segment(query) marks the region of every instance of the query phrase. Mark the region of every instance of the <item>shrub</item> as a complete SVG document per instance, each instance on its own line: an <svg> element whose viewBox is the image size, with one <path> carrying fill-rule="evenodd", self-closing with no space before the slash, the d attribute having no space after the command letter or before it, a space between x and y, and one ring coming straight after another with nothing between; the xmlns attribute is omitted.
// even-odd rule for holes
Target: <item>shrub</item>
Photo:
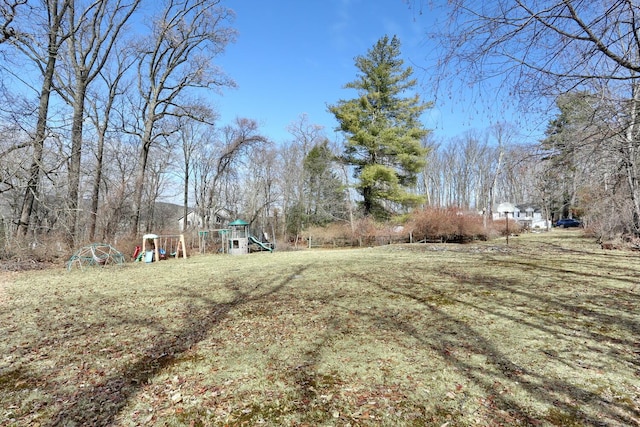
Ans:
<svg viewBox="0 0 640 427"><path fill-rule="evenodd" d="M298 240L298 247L307 247L311 238L311 247L346 247L373 246L394 243L403 243L409 241L409 233L405 227L399 226L397 222L387 222L383 223L377 222L371 218L362 218L355 221L353 224L344 222L330 224L324 227L319 226L310 228L304 232L303 237L304 245Z"/></svg>
<svg viewBox="0 0 640 427"><path fill-rule="evenodd" d="M419 241L454 242L464 242L479 239L486 240L489 235L483 224L483 220L481 216L477 214L464 212L458 209L452 208L426 208L413 213L408 223L408 227L412 232L414 240Z"/></svg>
<svg viewBox="0 0 640 427"><path fill-rule="evenodd" d="M335 247L358 246L358 236L362 234L366 235L372 232L369 226L358 222L354 224L353 231L349 223L332 223L324 227L320 226L311 227L303 233L303 239L306 245L310 244L308 239L311 239L311 245L327 247L331 246Z"/></svg>
<svg viewBox="0 0 640 427"><path fill-rule="evenodd" d="M59 233L45 233L36 238L20 236L7 241L4 245L0 255L0 259L9 262L19 262L28 261L34 264L53 264L65 262L72 254L72 248L69 247L66 235Z"/></svg>
<svg viewBox="0 0 640 427"><path fill-rule="evenodd" d="M497 220L493 221L492 227L499 235L503 236L507 236L507 221L502 218ZM514 220L510 218L508 224L508 228L509 234L518 234L522 232L522 228L519 223Z"/></svg>

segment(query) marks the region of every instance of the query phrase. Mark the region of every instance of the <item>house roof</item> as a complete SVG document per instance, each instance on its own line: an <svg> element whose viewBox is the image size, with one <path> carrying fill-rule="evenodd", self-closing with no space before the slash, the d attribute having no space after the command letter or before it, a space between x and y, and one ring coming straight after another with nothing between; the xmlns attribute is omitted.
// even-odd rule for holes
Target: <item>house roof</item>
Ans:
<svg viewBox="0 0 640 427"><path fill-rule="evenodd" d="M541 210L542 209L538 206L534 204L519 204L515 206L519 211L524 212L528 209L532 210L534 212L540 212Z"/></svg>
<svg viewBox="0 0 640 427"><path fill-rule="evenodd" d="M225 208L218 208L213 214L225 220L227 220L230 218L231 214L229 210ZM188 211L187 216L194 214L195 216L196 212L194 209L192 209ZM177 219L180 221L184 219L184 215Z"/></svg>

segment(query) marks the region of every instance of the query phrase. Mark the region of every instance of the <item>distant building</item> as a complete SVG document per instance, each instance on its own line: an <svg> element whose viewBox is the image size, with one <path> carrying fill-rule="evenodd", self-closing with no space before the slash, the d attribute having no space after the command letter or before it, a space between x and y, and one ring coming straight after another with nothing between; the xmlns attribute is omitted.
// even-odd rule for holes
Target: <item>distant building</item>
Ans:
<svg viewBox="0 0 640 427"><path fill-rule="evenodd" d="M186 218L183 216L178 219L179 229L182 231L192 228L201 229L205 228L205 218L194 210L188 212ZM231 218L231 214L227 209L221 208L211 214L209 221L209 228L213 229L226 228Z"/></svg>
<svg viewBox="0 0 640 427"><path fill-rule="evenodd" d="M530 230L551 228L552 222L544 217L541 209L535 205L525 204L515 205L514 212L508 214L510 219L514 220L522 227ZM493 218L494 220L506 218L507 214L503 213L493 212Z"/></svg>

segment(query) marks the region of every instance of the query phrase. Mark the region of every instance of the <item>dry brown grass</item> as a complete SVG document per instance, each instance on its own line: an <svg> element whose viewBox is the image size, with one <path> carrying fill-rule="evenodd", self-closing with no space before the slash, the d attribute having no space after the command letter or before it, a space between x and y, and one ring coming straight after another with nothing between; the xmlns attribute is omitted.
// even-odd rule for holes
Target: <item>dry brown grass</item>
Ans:
<svg viewBox="0 0 640 427"><path fill-rule="evenodd" d="M574 231L563 231L512 238L508 247L503 240L462 245L418 244L361 249L262 253L241 257L213 255L153 264L68 272L62 270L25 272L9 277L0 318L0 425L158 425L350 425L354 426L443 425L640 425L640 320L639 259L637 253L603 250Z"/></svg>

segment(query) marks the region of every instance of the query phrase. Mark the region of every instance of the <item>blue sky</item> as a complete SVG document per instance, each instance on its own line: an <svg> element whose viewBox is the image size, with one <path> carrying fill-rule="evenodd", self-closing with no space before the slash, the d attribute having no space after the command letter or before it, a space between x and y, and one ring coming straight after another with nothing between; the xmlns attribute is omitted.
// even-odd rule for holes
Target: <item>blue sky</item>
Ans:
<svg viewBox="0 0 640 427"><path fill-rule="evenodd" d="M334 131L337 124L332 114L327 111L327 105L336 103L340 99L352 99L356 92L342 88L345 84L355 79L357 71L353 61L356 56L363 55L384 35L398 35L405 65L411 65L420 84L417 90L425 101L435 99L428 73L425 69L435 61L432 55L433 50L426 36L427 29L437 17L437 12L425 6L422 13L409 7L406 1L400 0L230 0L225 4L236 12L234 26L239 32L236 43L231 44L217 62L238 85L237 89L227 89L215 100L223 126L237 117L255 118L261 125L264 133L277 143L292 139L285 128L305 113L310 123L322 125L330 139L336 138ZM469 101L468 94L438 97L435 108L424 114L423 121L428 128L433 129L435 138L443 138L459 135L471 128L484 129L492 123L484 107L476 107ZM504 117L502 113L488 112L494 116Z"/></svg>

